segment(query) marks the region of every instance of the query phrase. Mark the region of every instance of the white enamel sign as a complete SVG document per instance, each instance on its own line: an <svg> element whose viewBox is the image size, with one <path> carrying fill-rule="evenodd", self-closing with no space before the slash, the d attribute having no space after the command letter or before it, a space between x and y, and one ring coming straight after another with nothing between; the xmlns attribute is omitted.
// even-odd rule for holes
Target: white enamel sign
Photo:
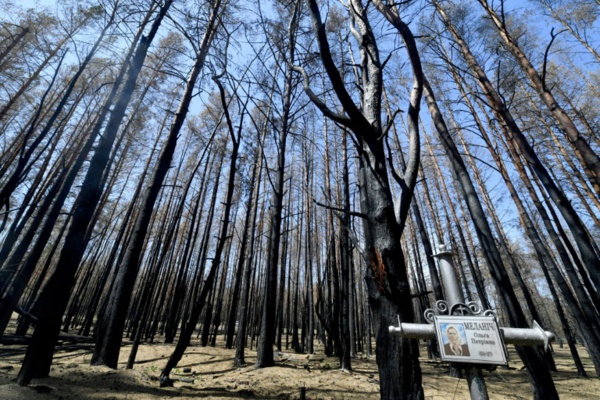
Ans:
<svg viewBox="0 0 600 400"><path fill-rule="evenodd" d="M438 343L442 360L450 362L471 363L502 365L507 365L506 350L499 331L498 325L494 317L464 316L435 316L434 319Z"/></svg>

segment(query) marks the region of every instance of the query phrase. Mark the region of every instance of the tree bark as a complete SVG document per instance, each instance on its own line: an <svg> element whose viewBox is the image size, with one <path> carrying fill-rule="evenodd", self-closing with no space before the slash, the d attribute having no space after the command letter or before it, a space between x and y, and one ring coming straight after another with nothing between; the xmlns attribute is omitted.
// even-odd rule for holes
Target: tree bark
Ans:
<svg viewBox="0 0 600 400"><path fill-rule="evenodd" d="M486 218L485 213L476 192L465 165L449 132L428 82L425 81L425 97L431 116L451 164L454 175L459 184L460 194L465 200L475 227L479 241L502 303L508 314L511 325L524 328L528 326L525 316L513 289L506 270L502 262L501 254L496 246L493 234ZM534 393L534 399L559 399L548 368L535 349L516 345L517 353L527 368Z"/></svg>
<svg viewBox="0 0 600 400"><path fill-rule="evenodd" d="M383 138L385 134L381 124L382 68L376 43L366 11L359 1L350 1L350 12L354 25L354 35L358 42L361 55L362 79L362 103L360 109L353 101L334 62L316 1L308 0L308 5L319 50L319 54L328 78L346 115L341 115L332 111L312 91L308 85L308 75L300 68L295 68L304 74L305 91L316 106L329 118L350 129L355 136L359 162L359 182L362 214L368 264L367 281L370 302L374 317L377 340L377 359L380 377L380 396L386 399L423 399L421 372L418 362L418 347L416 343L390 334L388 328L399 316L402 321L409 322L414 320L409 284L400 239L408 214L416 180L419 161L419 143L418 118L422 86L422 74L419 56L412 35L403 35L414 74L414 83L409 106L409 125L410 158L404 173L397 218L388 177L387 165ZM403 33L409 33L408 27L396 16L395 22Z"/></svg>
<svg viewBox="0 0 600 400"><path fill-rule="evenodd" d="M109 120L91 161L73 212L72 221L64 242L58 262L58 267L49 279L41 295L44 300L44 306L17 379L18 385L27 385L34 376L47 376L49 372L53 353L61 323L61 318L67 304L74 281L75 272L81 260L91 233L88 224L102 193L102 177L108 165L109 155L121 121L125 114L126 108L133 93L138 76L150 45L172 1L166 0L153 23L148 36L142 38L135 52L122 93Z"/></svg>
<svg viewBox="0 0 600 400"><path fill-rule="evenodd" d="M217 1L214 6L193 66L186 83L186 87L172 123L164 146L160 155L148 188L143 198L140 212L137 216L132 236L125 251L125 255L121 265L118 270L108 302L108 307L99 323L103 327L97 331L96 339L96 346L91 361L91 365L105 365L111 368L116 368L119 354L126 315L139 269L139 260L153 210L164 180L170 167L176 147L178 138L189 109L190 104L197 79L202 69L219 21L221 13L220 7L221 2Z"/></svg>
<svg viewBox="0 0 600 400"><path fill-rule="evenodd" d="M586 174L596 193L600 196L600 158L581 134L572 120L569 116L557 102L550 89L550 85L547 85L542 76L534 67L528 58L519 47L516 41L509 32L502 19L496 13L486 0L478 0L489 16L496 27L507 48L512 54L528 77L532 85L552 115L572 146ZM600 277L596 277L596 285L600 287Z"/></svg>
<svg viewBox="0 0 600 400"><path fill-rule="evenodd" d="M283 112L280 119L276 176L272 186L273 193L270 216L269 215L270 227L268 237L266 256L266 270L263 303L257 354L256 368L261 368L274 366L273 349L275 342L275 327L278 265L281 235L281 224L283 208L284 185L285 181L286 146L289 131L292 100L292 84L293 72L292 68L288 66L285 76L285 87L283 95ZM293 8L288 29L289 51L286 57L288 63L293 66L296 47L296 35L298 27L300 0L297 0L292 4Z"/></svg>

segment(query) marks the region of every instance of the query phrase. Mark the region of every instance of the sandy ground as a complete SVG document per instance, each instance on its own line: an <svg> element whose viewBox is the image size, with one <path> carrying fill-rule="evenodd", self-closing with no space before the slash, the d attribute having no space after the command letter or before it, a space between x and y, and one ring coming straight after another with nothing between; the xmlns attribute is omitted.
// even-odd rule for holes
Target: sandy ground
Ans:
<svg viewBox="0 0 600 400"><path fill-rule="evenodd" d="M353 360L354 371L350 373L339 370L339 364L336 358L326 358L318 353L310 356L279 352L277 366L260 370L253 367L255 351L247 351L247 367L235 370L232 366L234 351L225 349L221 346L213 347L191 346L172 376L176 381L173 387L159 389L158 376L174 346L161 344L141 345L133 371L123 369L131 346L124 346L121 353L120 369L88 366L92 351L88 349L57 351L50 378L31 381L30 387L20 387L14 382L24 354L24 346L0 346L0 400L51 399L190 399L204 398L217 399L299 399L300 387L306 387L306 399L377 399L379 385L375 358L361 357ZM578 378L567 348L560 349L555 345L555 357L558 369L553 375L561 400L600 399L600 378ZM491 399L532 399L529 381L515 353L511 351L509 368L501 367L492 372L483 371ZM468 399L469 395L466 380L447 377L448 365L422 359L425 400ZM588 374L593 377L594 371L584 349L580 348Z"/></svg>

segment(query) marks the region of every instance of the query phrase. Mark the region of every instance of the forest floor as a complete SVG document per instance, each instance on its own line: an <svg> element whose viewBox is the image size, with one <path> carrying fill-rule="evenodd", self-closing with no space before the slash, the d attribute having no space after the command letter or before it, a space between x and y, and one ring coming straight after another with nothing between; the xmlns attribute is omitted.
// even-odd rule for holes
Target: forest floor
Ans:
<svg viewBox="0 0 600 400"><path fill-rule="evenodd" d="M255 369L253 365L257 353L247 350L248 366L238 369L232 367L235 350L227 350L223 346L211 347L190 346L180 364L171 376L175 380L174 387L160 388L158 382L159 375L175 345L149 344L140 346L134 370L123 369L131 346L123 346L118 370L90 366L91 351L89 346L61 350L56 353L50 378L35 380L27 387L21 387L14 383L26 347L17 345L0 346L0 400L57 399L146 399L153 400L174 398L182 400L202 398L219 399L299 399L300 388L305 387L307 399L378 399L379 386L375 357L360 357L353 360L353 373L341 371L337 359L324 357L321 352L311 356L289 353L277 353L277 365L271 368ZM578 377L566 345L562 350L555 344L555 357L558 371L552 374L562 400L600 399L600 379ZM510 368L500 367L493 371L483 371L491 399L531 399L532 395L527 375L514 351L510 346ZM469 395L466 380L448 377L448 364L421 359L425 400L468 399ZM584 348L578 347L588 374L593 377L594 370Z"/></svg>

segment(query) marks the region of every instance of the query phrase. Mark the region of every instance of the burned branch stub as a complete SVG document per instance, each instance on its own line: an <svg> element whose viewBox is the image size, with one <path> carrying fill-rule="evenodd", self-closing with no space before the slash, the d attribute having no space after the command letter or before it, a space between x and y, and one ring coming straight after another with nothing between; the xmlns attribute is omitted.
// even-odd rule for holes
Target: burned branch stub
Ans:
<svg viewBox="0 0 600 400"><path fill-rule="evenodd" d="M508 359L505 344L515 344L525 346L543 346L547 349L549 342L555 339L553 333L543 330L535 320L531 329L500 327L492 310L484 310L476 301L465 302L451 258L451 254L442 243L439 253L433 256L439 259L440 272L444 289L445 300L438 300L434 307L425 311L424 316L429 324L404 323L399 320L397 326L389 326L390 332L397 333L404 338L437 340L442 361L447 361L466 371L471 399L484 400L489 398L482 372L482 365L507 365Z"/></svg>

